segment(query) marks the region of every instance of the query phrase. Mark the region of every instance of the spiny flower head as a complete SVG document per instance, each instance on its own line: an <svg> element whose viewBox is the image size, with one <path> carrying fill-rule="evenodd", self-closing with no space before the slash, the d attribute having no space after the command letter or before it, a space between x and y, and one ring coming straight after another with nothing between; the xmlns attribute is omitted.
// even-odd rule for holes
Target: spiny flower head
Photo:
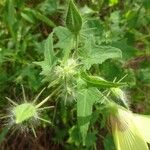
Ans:
<svg viewBox="0 0 150 150"><path fill-rule="evenodd" d="M17 124L21 123L26 120L27 120L32 117L36 117L35 118L38 116L36 106L35 108L34 104L26 102L24 103L23 103L14 107L12 111L14 116L15 116L15 123Z"/></svg>
<svg viewBox="0 0 150 150"><path fill-rule="evenodd" d="M79 65L75 59L72 58L68 59L65 63L61 62L59 66L56 66L55 71L56 74L60 77L64 78L65 77L69 77L75 75L77 72L76 67Z"/></svg>
<svg viewBox="0 0 150 150"><path fill-rule="evenodd" d="M20 104L17 103L10 99L11 98L6 97L8 100L12 105L12 107L10 109L10 114L7 115L0 118L9 118L8 121L9 121L8 123L11 127L16 125L17 128L17 126L23 128L24 128L24 125L27 129L27 127L31 128L35 136L36 136L36 134L33 125L33 121L40 122L38 121L43 121L48 123L52 123L50 121L46 120L43 118L41 118L41 112L46 109L52 108L54 106L45 107L41 107L43 104L47 102L52 95L53 93L37 104L36 105L37 101L44 90L44 89L37 95L33 101L29 102L27 101L23 86L22 85L23 95L23 99L24 101Z"/></svg>

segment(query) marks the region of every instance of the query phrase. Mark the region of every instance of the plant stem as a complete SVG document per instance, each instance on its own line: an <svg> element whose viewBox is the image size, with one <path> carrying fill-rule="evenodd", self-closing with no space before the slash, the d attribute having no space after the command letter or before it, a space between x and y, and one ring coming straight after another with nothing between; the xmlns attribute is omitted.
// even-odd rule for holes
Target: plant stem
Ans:
<svg viewBox="0 0 150 150"><path fill-rule="evenodd" d="M68 96L67 89L68 84L67 83L67 79L65 75L65 93L66 91L65 96L65 101L64 102L66 103L64 103L66 106L67 96Z"/></svg>
<svg viewBox="0 0 150 150"><path fill-rule="evenodd" d="M36 105L36 108L39 108L40 107L50 99L48 98L50 98L55 94L57 93L55 92L58 92L60 88L60 85L58 88L53 91L50 95L43 100L43 101Z"/></svg>
<svg viewBox="0 0 150 150"><path fill-rule="evenodd" d="M76 33L75 38L75 51L73 53L73 58L75 58L78 54L78 35Z"/></svg>

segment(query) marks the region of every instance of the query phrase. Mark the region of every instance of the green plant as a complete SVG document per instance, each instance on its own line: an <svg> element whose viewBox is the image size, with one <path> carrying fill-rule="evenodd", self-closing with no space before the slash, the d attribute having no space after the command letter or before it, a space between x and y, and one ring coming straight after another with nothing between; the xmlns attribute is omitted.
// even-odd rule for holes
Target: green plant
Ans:
<svg viewBox="0 0 150 150"><path fill-rule="evenodd" d="M21 129L28 126L38 138L34 124L38 121L40 128L46 125L40 121L43 121L51 124L50 128L54 129L54 135L53 139L54 143L61 144L64 149L97 149L98 140L102 140L105 150L115 149L122 150L137 150L148 150L147 142L150 143L149 128L150 121L149 116L139 115L131 112L128 97L125 91L128 89L135 89L136 93L143 87L146 88L145 81L149 86L149 63L142 60L149 59L149 43L147 37L143 31L138 30L140 25L149 32L147 27L149 16L147 15L144 23L138 19L148 12L146 1L142 2L137 1L135 5L133 3L129 5L130 1L123 2L110 0L110 1L88 1L84 3L78 2L81 6L81 13L73 0L65 1L58 1L46 0L42 2L33 3L35 9L26 5L29 3L7 0L0 4L4 6L0 11L3 12L2 21L0 25L2 32L0 32L0 38L3 39L0 43L1 48L0 53L1 73L0 82L3 86L0 91L13 105L10 109L10 115L1 115L2 121L9 118L13 120L13 126ZM12 101L7 95L15 85L17 89L16 93L20 91L18 84L23 84L27 88L28 94L32 96L43 87L49 87L44 91L39 92L38 96L30 102L22 89L24 101L20 103L14 102L18 99ZM66 14L65 25L60 25L54 16L59 16L64 9L67 2L68 8ZM145 90L142 95L131 93L132 98L139 99L145 97L146 93ZM8 131L5 127L0 137L0 143ZM137 51L141 43L146 45L143 51ZM45 91L43 101L38 98ZM4 102L0 103L1 108L7 102L2 98ZM108 14L105 15L105 9L108 5ZM8 87L6 83L13 83L12 87ZM53 111L48 111L50 107L54 107ZM41 110L46 110L42 114L40 118ZM41 109L42 104L48 105ZM135 61L140 66L134 66ZM37 32L40 28L45 31ZM141 66L142 69L133 68ZM134 7L133 11L129 8ZM6 89L10 90L7 94ZM120 10L114 10L118 7ZM138 23L134 26L134 22ZM138 43L135 47L136 42Z"/></svg>
<svg viewBox="0 0 150 150"><path fill-rule="evenodd" d="M101 109L105 108L110 103L106 101L114 101L110 98L111 92L110 94L111 89L118 99L117 103L128 108L128 105L120 88L127 85L126 83L122 83L114 81L110 82L106 80L101 77L89 75L87 74L92 74L97 72L90 71L91 68L96 67L94 65L100 64L108 59L121 58L122 55L120 50L107 44L105 45L96 43L96 39L93 35L89 33L89 38L82 39L82 19L75 5L72 0L69 3L67 15L66 20L66 24L67 28L60 28L63 30L70 30L70 35L68 35L69 40L73 40L74 45L71 45L72 49L71 48L67 50L67 57L66 54L66 50L62 47L58 47L63 49L62 55L60 53L58 49L57 57L53 48L53 35L56 31L56 37L58 28L54 29L54 33L49 36L51 37L47 39L45 43L46 47L45 52L45 61L37 64L41 65L42 69L42 74L49 80L45 80L50 82L50 87L55 86L57 87L58 85L62 87L61 92L60 99L66 104L62 107L66 107L67 101L69 99L74 99L77 103L76 107L77 113L78 127L80 132L83 145L86 145L87 134L92 116L92 110L94 106L98 103L102 105ZM64 42L66 41L61 41L62 39L60 39L58 34L58 41L59 41L56 45L61 42L65 45L69 44ZM134 149L134 145L138 143L129 143L129 148ZM141 144L141 148L147 149L147 146ZM114 111L114 107L109 107L110 111ZM137 131L130 132L129 130L129 134L134 134ZM55 56L60 60L58 63L55 58ZM125 143L123 146L120 142L120 147L125 147ZM131 137L127 135L127 140ZM128 127L130 130L130 126L127 125L127 129ZM86 28L86 30L90 30L90 28ZM111 119L112 123L115 119ZM138 134L135 138L139 138ZM56 61L52 63L52 60ZM117 149L121 149L118 146ZM65 56L65 60L63 59ZM48 60L50 63L48 64ZM51 86L51 82L53 83ZM105 95L104 93L108 93Z"/></svg>

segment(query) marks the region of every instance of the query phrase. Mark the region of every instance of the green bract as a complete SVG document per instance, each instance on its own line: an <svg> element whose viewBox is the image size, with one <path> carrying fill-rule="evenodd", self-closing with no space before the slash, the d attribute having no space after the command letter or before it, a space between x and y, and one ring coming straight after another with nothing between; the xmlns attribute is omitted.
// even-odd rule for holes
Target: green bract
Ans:
<svg viewBox="0 0 150 150"><path fill-rule="evenodd" d="M32 119L37 119L35 120L43 121L48 123L52 123L50 121L46 120L40 116L39 116L42 110L48 109L53 107L54 106L45 107L41 107L42 105L46 103L49 99L56 91L52 92L51 95L48 96L43 100L37 104L36 105L37 101L44 90L44 89L32 100L34 101L28 102L27 101L25 93L23 86L22 85L23 96L23 100L22 104L18 104L12 100L10 98L6 97L8 101L12 104L13 104L13 107L11 109L11 114L7 116L6 114L6 118L10 118L12 121L14 126L15 125L22 125L29 126L29 128L31 128L36 138L36 134L34 128L34 124L32 124Z"/></svg>
<svg viewBox="0 0 150 150"><path fill-rule="evenodd" d="M78 62L77 64L76 60L75 60L71 58L69 59L68 59L66 63L62 63L61 61L61 64L55 67L55 71L56 75L58 75L60 77L64 78L65 77L69 77L77 73L76 67L78 66Z"/></svg>
<svg viewBox="0 0 150 150"><path fill-rule="evenodd" d="M18 124L31 118L32 117L36 117L37 115L37 111L35 106L31 103L24 103L20 105L17 105L16 108L15 106L13 110L15 118L15 123Z"/></svg>
<svg viewBox="0 0 150 150"><path fill-rule="evenodd" d="M76 35L78 35L79 31L81 30L82 24L82 19L80 14L78 10L77 9L77 8L74 3L73 0L70 0L69 3L67 14L66 19L66 25L68 29Z"/></svg>
<svg viewBox="0 0 150 150"><path fill-rule="evenodd" d="M124 107L128 109L129 108L128 105L126 96L124 92L119 88L111 88L111 90L113 94L116 98L113 99L115 102Z"/></svg>

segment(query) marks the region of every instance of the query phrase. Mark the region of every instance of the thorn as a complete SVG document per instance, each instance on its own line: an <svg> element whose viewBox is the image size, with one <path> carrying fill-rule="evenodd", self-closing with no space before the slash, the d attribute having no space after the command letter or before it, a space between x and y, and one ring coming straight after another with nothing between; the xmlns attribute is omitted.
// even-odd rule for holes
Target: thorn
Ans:
<svg viewBox="0 0 150 150"><path fill-rule="evenodd" d="M19 105L18 104L9 98L7 97L5 98L15 106Z"/></svg>
<svg viewBox="0 0 150 150"><path fill-rule="evenodd" d="M23 94L23 98L24 102L28 102L27 101L25 94L24 86L21 84L21 86Z"/></svg>
<svg viewBox="0 0 150 150"><path fill-rule="evenodd" d="M37 95L33 101L33 103L35 103L41 95L46 88L43 88L39 94Z"/></svg>

